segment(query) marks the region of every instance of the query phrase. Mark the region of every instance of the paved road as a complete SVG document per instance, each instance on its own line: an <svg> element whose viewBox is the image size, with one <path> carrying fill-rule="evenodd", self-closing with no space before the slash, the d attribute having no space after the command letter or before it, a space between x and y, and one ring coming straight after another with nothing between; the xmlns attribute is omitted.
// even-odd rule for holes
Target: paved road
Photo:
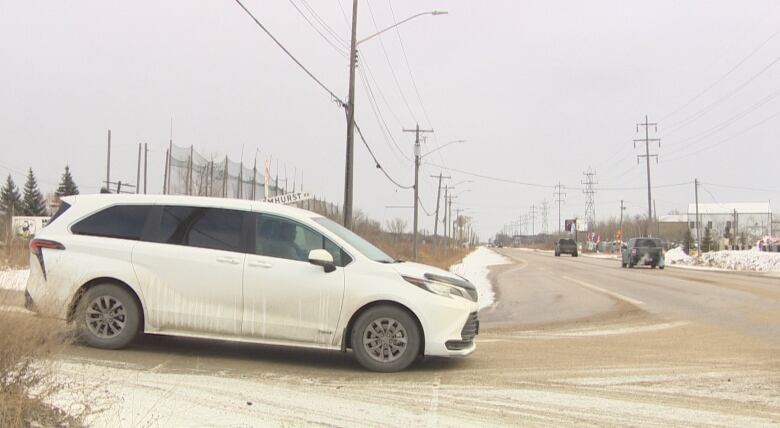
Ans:
<svg viewBox="0 0 780 428"><path fill-rule="evenodd" d="M484 322L477 352L465 360L425 359L406 372L386 375L364 372L348 354L148 336L126 351L102 351L74 345L63 356L62 374L87 390L108 391L101 399L110 407L95 424L156 426L176 421L208 426L325 424L335 426L559 426L563 425L722 426L777 426L780 415L780 279L759 276L677 270L621 269L617 261L588 258L556 258L549 254L509 249L501 251L513 262L493 269L499 304L480 312Z"/></svg>

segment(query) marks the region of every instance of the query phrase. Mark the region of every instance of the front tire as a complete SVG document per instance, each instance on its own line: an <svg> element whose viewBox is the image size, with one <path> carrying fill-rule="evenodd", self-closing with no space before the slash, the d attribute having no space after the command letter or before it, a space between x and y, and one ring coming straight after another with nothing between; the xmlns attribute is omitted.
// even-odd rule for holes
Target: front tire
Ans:
<svg viewBox="0 0 780 428"><path fill-rule="evenodd" d="M381 305L369 309L359 316L354 325L351 334L351 346L356 358L361 365L369 370L379 372L395 372L403 370L413 363L420 353L421 341L421 334L415 320L405 311L397 307L386 305Z"/></svg>
<svg viewBox="0 0 780 428"><path fill-rule="evenodd" d="M79 299L75 320L79 337L87 344L94 347L108 349L119 349L124 347L134 340L140 330L141 320L140 308L135 299L127 290L114 284L102 284L91 288Z"/></svg>

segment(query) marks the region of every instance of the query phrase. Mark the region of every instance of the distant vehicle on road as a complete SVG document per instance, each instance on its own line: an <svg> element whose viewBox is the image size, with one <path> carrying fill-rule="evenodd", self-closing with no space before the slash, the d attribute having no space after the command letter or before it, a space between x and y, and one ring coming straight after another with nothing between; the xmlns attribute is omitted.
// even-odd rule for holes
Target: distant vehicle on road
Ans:
<svg viewBox="0 0 780 428"><path fill-rule="evenodd" d="M26 289L26 307L73 322L84 342L95 347L113 349L125 347L140 333L183 336L345 351L350 348L360 364L373 371L391 372L405 369L420 356L466 356L475 350L474 338L478 333L478 294L474 285L461 277L434 267L395 260L362 238L329 219L315 213L281 205L243 200L174 196L130 195L82 195L65 197L58 213L31 241L30 273Z"/></svg>
<svg viewBox="0 0 780 428"><path fill-rule="evenodd" d="M663 245L662 240L655 238L633 238L623 245L621 252L622 253L621 266L631 268L638 265L650 266L653 269L657 267L663 270L665 265Z"/></svg>
<svg viewBox="0 0 780 428"><path fill-rule="evenodd" d="M561 238L556 242L555 249L555 256L558 257L562 254L569 254L573 257L578 257L578 252L577 245L574 239L568 238Z"/></svg>

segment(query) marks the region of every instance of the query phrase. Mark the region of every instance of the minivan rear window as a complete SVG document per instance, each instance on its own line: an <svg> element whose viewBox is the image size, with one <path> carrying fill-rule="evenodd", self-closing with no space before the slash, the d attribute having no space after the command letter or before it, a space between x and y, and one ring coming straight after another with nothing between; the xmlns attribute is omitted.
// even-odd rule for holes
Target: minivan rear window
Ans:
<svg viewBox="0 0 780 428"><path fill-rule="evenodd" d="M70 204L66 202L62 201L58 209L55 213L48 221L44 227L47 226L52 223L59 217L63 214L70 208Z"/></svg>
<svg viewBox="0 0 780 428"><path fill-rule="evenodd" d="M133 240L138 240L141 238L147 218L152 207L151 205L117 205L102 210L80 221L71 227L71 232L78 235L84 235Z"/></svg>

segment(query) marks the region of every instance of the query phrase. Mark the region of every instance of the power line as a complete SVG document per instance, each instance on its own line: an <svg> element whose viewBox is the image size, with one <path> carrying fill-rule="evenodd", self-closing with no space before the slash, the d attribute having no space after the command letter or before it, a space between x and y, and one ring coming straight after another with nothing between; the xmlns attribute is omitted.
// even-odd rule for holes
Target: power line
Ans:
<svg viewBox="0 0 780 428"><path fill-rule="evenodd" d="M314 31L338 53L345 59L348 55L345 47L338 46L328 37L319 30L314 24L300 9L293 0L288 0L298 13L309 25Z"/></svg>
<svg viewBox="0 0 780 428"><path fill-rule="evenodd" d="M685 143L689 144L671 151L669 154L673 154L682 152L688 149L698 141L702 141L707 137L718 132L752 112L766 104L780 95L780 88L771 94L763 98L758 102L743 110L726 120L691 138L683 141Z"/></svg>
<svg viewBox="0 0 780 428"><path fill-rule="evenodd" d="M346 107L346 103L342 100L310 71L272 34L243 4L240 0L235 0L236 2L250 17L274 42L279 48L283 50L286 55L291 59L314 81L331 96L332 100L336 101L340 107Z"/></svg>
<svg viewBox="0 0 780 428"><path fill-rule="evenodd" d="M706 183L699 181L700 184L704 183L710 186L738 190L755 191L759 192L780 193L780 189L775 189L757 188L738 186L718 184L706 182Z"/></svg>
<svg viewBox="0 0 780 428"><path fill-rule="evenodd" d="M381 37L379 37L379 42L386 60L387 64L394 82L399 93L413 121L416 122L415 115L401 87L393 66L392 65L384 43ZM378 32L379 29L371 6L371 2L366 2L375 28Z"/></svg>
<svg viewBox="0 0 780 428"><path fill-rule="evenodd" d="M406 186L402 185L397 181L390 176L387 172L380 164L369 145L366 141L361 129L356 122L355 127L361 140L364 144L375 163L376 167L382 171L382 172L388 179L390 181L398 187L404 189L411 189L415 186Z"/></svg>
<svg viewBox="0 0 780 428"><path fill-rule="evenodd" d="M666 163L677 161L697 154L720 145L732 139L742 135L751 130L759 126L780 115L780 110L774 114L740 131L713 144L707 145L696 151L683 155L665 161Z"/></svg>
<svg viewBox="0 0 780 428"><path fill-rule="evenodd" d="M719 78L680 107L677 109L665 115L658 121L662 122L671 116L683 110L710 90L724 80L745 63L749 59L777 35L780 34L780 28L766 39L757 47Z"/></svg>
<svg viewBox="0 0 780 428"><path fill-rule="evenodd" d="M731 97L747 86L764 73L780 61L780 56L774 59L774 60L744 82L728 93L709 104L694 114L683 120L672 125L672 128L666 134L670 134L690 124L710 111L717 105L723 101Z"/></svg>
<svg viewBox="0 0 780 428"><path fill-rule="evenodd" d="M324 90L330 94L333 100L337 102L340 107L346 108L346 103L342 100L331 90L305 67L271 32L246 8L240 0L234 0L251 18L285 53L289 57L312 79ZM410 189L414 186L406 186L402 185L392 178L381 165L367 142L359 126L355 122L355 127L361 139L375 163L376 167L381 170L386 177L394 184L400 188L406 189Z"/></svg>

